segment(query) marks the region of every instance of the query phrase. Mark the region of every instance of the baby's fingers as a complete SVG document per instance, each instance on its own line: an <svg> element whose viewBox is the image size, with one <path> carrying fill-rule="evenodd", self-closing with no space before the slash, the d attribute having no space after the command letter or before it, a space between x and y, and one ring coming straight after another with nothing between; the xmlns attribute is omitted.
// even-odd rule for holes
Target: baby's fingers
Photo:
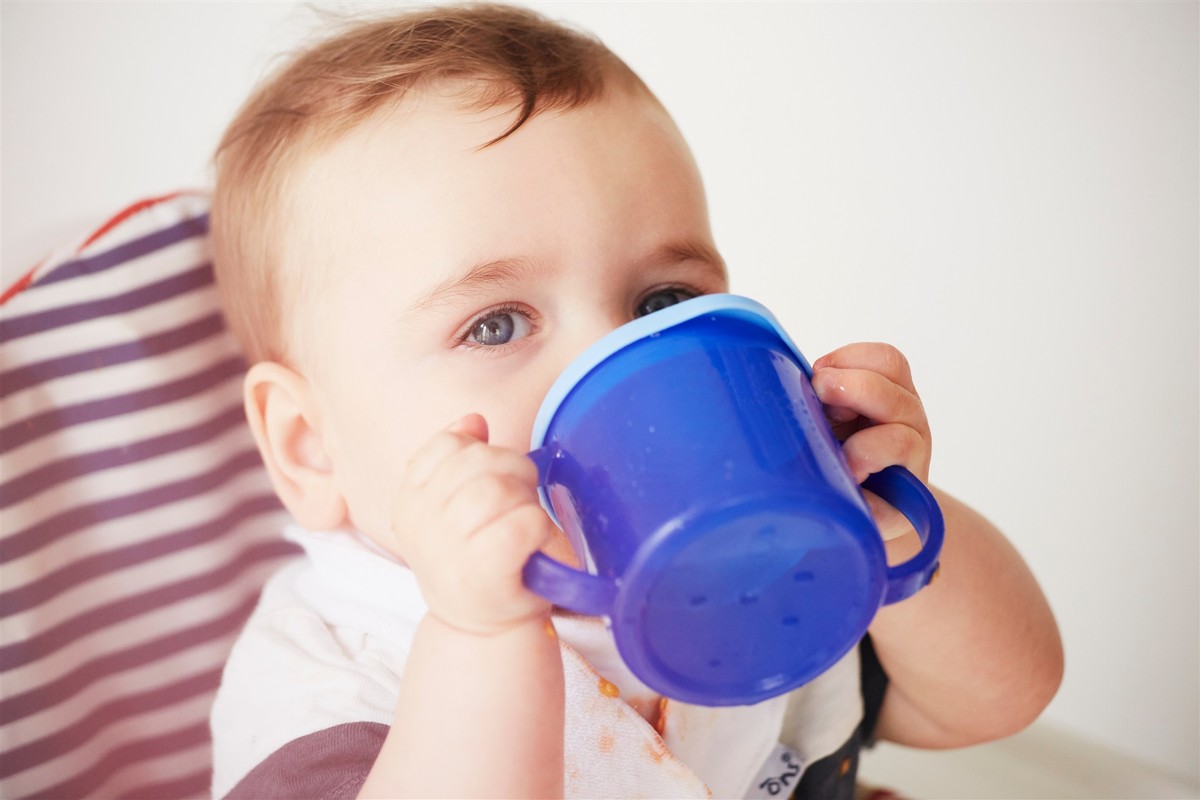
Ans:
<svg viewBox="0 0 1200 800"><path fill-rule="evenodd" d="M820 400L828 407L831 418L836 422L847 421L858 415L877 423L898 423L926 433L928 427L924 410L920 400L914 392L884 375L870 370L823 367L814 372L813 386Z"/></svg>
<svg viewBox="0 0 1200 800"><path fill-rule="evenodd" d="M479 475L461 486L449 497L445 506L445 532L468 538L472 537L483 528L505 518L508 513L522 506L531 505L541 511L535 491L520 477L500 472L493 472Z"/></svg>
<svg viewBox="0 0 1200 800"><path fill-rule="evenodd" d="M463 449L480 442L487 442L488 433L487 424L481 416L473 413L457 421L432 437L418 448L408 463L404 475L404 483L413 487L424 486L437 469L449 458Z"/></svg>
<svg viewBox="0 0 1200 800"><path fill-rule="evenodd" d="M553 523L538 504L522 504L494 520L479 532L472 542L472 549L480 564L487 565L488 571L500 575L519 575L530 556L548 544L555 528Z"/></svg>
<svg viewBox="0 0 1200 800"><path fill-rule="evenodd" d="M818 359L812 364L814 371L819 371L826 368L867 370L881 375L915 393L911 371L907 358L894 346L882 343L857 343L844 346Z"/></svg>
<svg viewBox="0 0 1200 800"><path fill-rule="evenodd" d="M903 466L923 481L927 481L930 456L930 450L925 438L916 430L903 424L884 424L866 428L856 433L844 442L843 451L852 474L857 482L861 483L870 475L894 465Z"/></svg>
<svg viewBox="0 0 1200 800"><path fill-rule="evenodd" d="M494 623L509 624L537 613L548 607L549 603L524 586L523 568L531 556L549 543L553 529L553 524L539 506L526 504L513 509L481 530L470 542L469 570L474 587L481 598L487 598L486 615L494 616Z"/></svg>
<svg viewBox="0 0 1200 800"><path fill-rule="evenodd" d="M476 442L445 459L426 480L422 490L432 504L448 513L457 505L469 503L485 506L498 499L502 493L499 489L502 483L510 492L524 488L523 497L534 497L538 479L537 468L529 458L519 452ZM468 489L479 486L483 494L473 495Z"/></svg>

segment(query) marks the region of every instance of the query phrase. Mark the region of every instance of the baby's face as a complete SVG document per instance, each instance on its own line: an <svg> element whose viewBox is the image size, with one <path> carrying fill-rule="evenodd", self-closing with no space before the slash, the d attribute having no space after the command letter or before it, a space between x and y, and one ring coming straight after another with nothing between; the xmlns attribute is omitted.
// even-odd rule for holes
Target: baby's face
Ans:
<svg viewBox="0 0 1200 800"><path fill-rule="evenodd" d="M622 323L688 297L727 290L725 270L713 244L701 180L685 144L667 114L650 99L614 90L608 97L571 111L541 113L500 143L479 149L509 127L511 114L463 112L460 100L428 94L384 114L343 139L301 176L291 250L301 269L319 271L320 297L297 318L310 327L304 368L317 401L326 450L356 526L381 542L386 534L392 498L409 458L432 435L468 413L478 412L488 420L492 444L526 451L538 407L555 378L585 348Z"/></svg>

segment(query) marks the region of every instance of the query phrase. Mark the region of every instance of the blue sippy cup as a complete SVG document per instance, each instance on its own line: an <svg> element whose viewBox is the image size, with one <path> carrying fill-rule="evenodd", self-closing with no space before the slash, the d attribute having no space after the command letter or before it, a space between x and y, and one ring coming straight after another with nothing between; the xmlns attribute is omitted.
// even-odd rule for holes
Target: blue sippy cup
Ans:
<svg viewBox="0 0 1200 800"><path fill-rule="evenodd" d="M769 311L753 300L731 295L705 295L620 326L583 353L552 386L537 416L530 455L538 465L543 503L587 565L586 573L536 553L524 569L526 585L563 609L607 617L620 655L647 687L676 700L708 706L751 704L796 688L825 671L858 643L881 605L904 599L928 583L937 567L943 536L943 516L928 489L908 471L894 466L873 476L863 485L900 510L915 527L924 545L913 559L889 568L881 538L811 385L811 368Z"/></svg>

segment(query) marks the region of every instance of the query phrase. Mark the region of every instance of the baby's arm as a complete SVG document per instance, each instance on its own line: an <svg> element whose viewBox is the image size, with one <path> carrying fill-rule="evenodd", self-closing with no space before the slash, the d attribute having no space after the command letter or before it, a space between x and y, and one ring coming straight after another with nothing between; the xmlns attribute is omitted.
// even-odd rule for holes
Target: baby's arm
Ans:
<svg viewBox="0 0 1200 800"><path fill-rule="evenodd" d="M560 652L549 619L550 604L525 589L520 574L525 561L548 540L553 525L537 503L535 466L522 454L489 446L483 419L473 414L432 439L409 463L393 522L396 546L415 573L430 610L418 628L405 669L392 727L359 796L364 797L554 797L563 794L563 677Z"/></svg>
<svg viewBox="0 0 1200 800"><path fill-rule="evenodd" d="M951 747L986 741L1014 733L1032 722L1055 694L1062 675L1062 651L1057 626L1043 594L1022 559L999 531L976 512L945 493L934 490L946 520L946 535L937 579L913 597L880 610L869 631L890 682L877 728L880 737L918 747ZM890 345L860 344L842 348L814 362L814 386L840 439L857 480L897 463L927 482L931 449L929 427L904 357ZM913 555L920 547L916 534L894 510L872 502L893 562Z"/></svg>

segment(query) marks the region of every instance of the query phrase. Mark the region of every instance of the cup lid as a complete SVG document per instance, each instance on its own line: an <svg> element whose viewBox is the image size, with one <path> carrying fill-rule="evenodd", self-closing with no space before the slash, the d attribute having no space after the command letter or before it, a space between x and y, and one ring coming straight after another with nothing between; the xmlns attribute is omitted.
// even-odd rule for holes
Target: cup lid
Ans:
<svg viewBox="0 0 1200 800"><path fill-rule="evenodd" d="M765 306L749 298L732 294L723 293L699 296L633 320L615 329L591 345L570 364L551 386L540 407L533 426L530 449L535 450L546 444L546 434L561 404L579 382L593 369L619 351L641 340L698 317L706 315L735 317L753 322L778 334L795 356L808 378L812 375L811 366L777 319Z"/></svg>

